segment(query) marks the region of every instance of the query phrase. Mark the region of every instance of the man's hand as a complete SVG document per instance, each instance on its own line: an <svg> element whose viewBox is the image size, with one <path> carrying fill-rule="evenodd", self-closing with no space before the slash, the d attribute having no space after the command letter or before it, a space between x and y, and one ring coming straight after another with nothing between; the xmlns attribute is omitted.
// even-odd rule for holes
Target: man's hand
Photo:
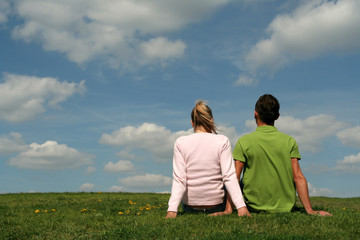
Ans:
<svg viewBox="0 0 360 240"><path fill-rule="evenodd" d="M307 213L310 215L314 215L323 216L332 216L332 214L328 212L324 211L317 211L312 210L312 211Z"/></svg>
<svg viewBox="0 0 360 240"><path fill-rule="evenodd" d="M238 216L245 216L252 217L246 206L241 208L240 208L236 211L238 211Z"/></svg>
<svg viewBox="0 0 360 240"><path fill-rule="evenodd" d="M168 211L166 217L167 218L176 218L177 214L177 212Z"/></svg>

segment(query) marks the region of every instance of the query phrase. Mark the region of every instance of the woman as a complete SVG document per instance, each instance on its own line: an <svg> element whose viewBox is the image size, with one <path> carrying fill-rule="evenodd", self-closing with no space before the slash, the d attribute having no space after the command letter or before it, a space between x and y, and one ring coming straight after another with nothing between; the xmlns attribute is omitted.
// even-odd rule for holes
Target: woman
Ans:
<svg viewBox="0 0 360 240"><path fill-rule="evenodd" d="M174 146L172 195L169 200L167 218L176 218L179 205L182 201L184 212L200 212L209 213L224 212L226 203L226 193L224 189L224 185L238 211L239 216L250 215L246 207L236 176L230 142L226 136L221 135L217 135L217 130L214 123L211 109L202 101L196 101L195 106L191 113L191 123L194 129L194 133L188 136L184 136L177 139Z"/></svg>

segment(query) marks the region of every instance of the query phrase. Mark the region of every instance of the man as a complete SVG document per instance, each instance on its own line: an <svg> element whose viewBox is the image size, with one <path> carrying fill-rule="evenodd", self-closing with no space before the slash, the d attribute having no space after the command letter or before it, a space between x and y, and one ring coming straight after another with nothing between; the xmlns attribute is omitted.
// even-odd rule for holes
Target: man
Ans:
<svg viewBox="0 0 360 240"><path fill-rule="evenodd" d="M235 160L235 166L238 179L240 181L240 173L244 170L241 184L245 201L249 210L255 212L265 211L268 212L289 212L294 208L296 197L295 189L307 213L312 215L331 216L330 213L323 211L314 211L310 202L306 178L303 175L298 162L301 158L296 141L292 137L280 132L274 127L274 123L280 116L279 112L280 106L278 100L270 94L265 94L259 98L255 106L255 117L257 128L255 132L245 135L239 139L233 151L233 156ZM224 213L232 213L231 200L230 200Z"/></svg>

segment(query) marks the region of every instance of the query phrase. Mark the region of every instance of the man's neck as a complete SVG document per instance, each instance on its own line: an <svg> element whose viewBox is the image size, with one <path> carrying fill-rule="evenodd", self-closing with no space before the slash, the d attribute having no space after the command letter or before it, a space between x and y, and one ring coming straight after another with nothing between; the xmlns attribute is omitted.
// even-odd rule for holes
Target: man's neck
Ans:
<svg viewBox="0 0 360 240"><path fill-rule="evenodd" d="M264 126L274 126L274 122L273 124L267 124L258 119L256 119L256 121L257 127Z"/></svg>

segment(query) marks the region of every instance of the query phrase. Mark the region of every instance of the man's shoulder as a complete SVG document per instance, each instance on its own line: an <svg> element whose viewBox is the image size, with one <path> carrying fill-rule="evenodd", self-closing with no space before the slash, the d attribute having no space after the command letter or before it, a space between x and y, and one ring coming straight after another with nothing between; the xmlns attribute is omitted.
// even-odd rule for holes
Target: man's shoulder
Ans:
<svg viewBox="0 0 360 240"><path fill-rule="evenodd" d="M293 137L290 135L286 133L278 131L279 136L285 138L293 140L295 140L294 137Z"/></svg>
<svg viewBox="0 0 360 240"><path fill-rule="evenodd" d="M245 134L239 137L239 141L242 141L250 139L256 137L256 131L254 131L250 133L245 133Z"/></svg>

